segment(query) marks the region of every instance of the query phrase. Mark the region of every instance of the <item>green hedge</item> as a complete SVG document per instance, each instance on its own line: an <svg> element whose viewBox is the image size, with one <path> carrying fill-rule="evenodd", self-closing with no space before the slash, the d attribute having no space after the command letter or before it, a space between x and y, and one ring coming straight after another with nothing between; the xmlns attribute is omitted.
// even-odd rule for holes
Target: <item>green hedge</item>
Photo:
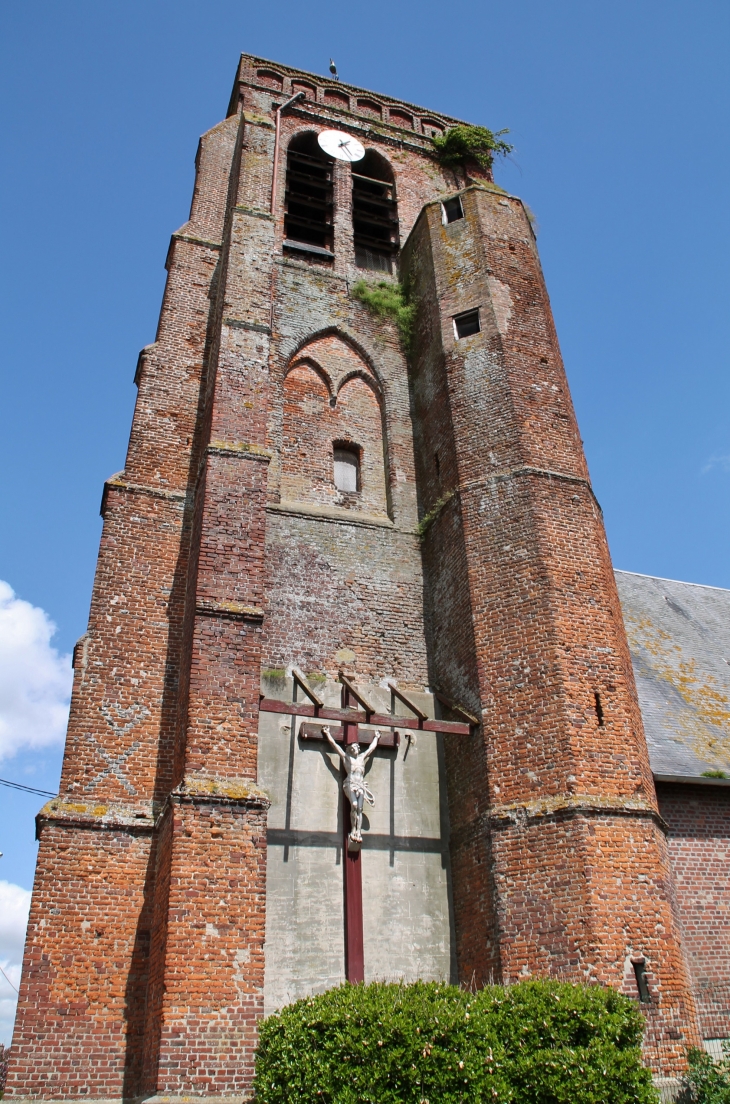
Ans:
<svg viewBox="0 0 730 1104"><path fill-rule="evenodd" d="M723 1061L716 1062L705 1052L696 1048L690 1048L688 1055L688 1070L683 1079L684 1094L680 1098L684 1104L730 1104L730 1048L725 1044Z"/></svg>
<svg viewBox="0 0 730 1104"><path fill-rule="evenodd" d="M650 1073L641 1066L640 1045L644 1021L635 1004L618 993L598 987L534 981L507 988L490 987L473 994L439 983L347 985L289 1006L261 1023L255 1083L257 1104L316 1104L463 1104L482 1101L491 1104L656 1104Z"/></svg>

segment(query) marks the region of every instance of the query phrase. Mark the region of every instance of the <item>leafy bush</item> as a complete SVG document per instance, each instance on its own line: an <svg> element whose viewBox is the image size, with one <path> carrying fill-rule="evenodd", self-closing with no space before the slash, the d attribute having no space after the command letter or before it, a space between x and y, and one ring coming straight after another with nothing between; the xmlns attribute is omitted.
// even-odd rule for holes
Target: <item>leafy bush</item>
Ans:
<svg viewBox="0 0 730 1104"><path fill-rule="evenodd" d="M2 1044L0 1044L0 1099L4 1095L9 1059L9 1047L6 1047Z"/></svg>
<svg viewBox="0 0 730 1104"><path fill-rule="evenodd" d="M730 1054L725 1044L724 1061L716 1062L705 1052L696 1048L690 1048L688 1055L689 1068L683 1079L684 1092L681 1099L690 1101L694 1104L730 1104Z"/></svg>
<svg viewBox="0 0 730 1104"><path fill-rule="evenodd" d="M641 1041L645 1022L635 1003L613 990L595 986L577 986L545 981L533 981L507 988L490 997L485 989L482 1001L491 1001L489 1018L504 1049L507 1074L517 1104L654 1104L656 1097L649 1072L641 1064Z"/></svg>
<svg viewBox="0 0 730 1104"><path fill-rule="evenodd" d="M649 1072L641 1066L640 1047L643 1019L631 1001L610 990L548 982L527 982L510 988L490 987L474 994L444 984L419 982L411 985L377 983L366 986L345 986L289 1006L261 1023L255 1085L257 1104L281 1104L294 1100L306 1104L478 1104L653 1104L656 1100Z"/></svg>
<svg viewBox="0 0 730 1104"><path fill-rule="evenodd" d="M495 133L484 127L461 124L447 130L445 134L432 139L439 162L443 165L450 167L462 166L469 161L474 161L484 169L491 170L495 156L505 156L513 151L514 147L501 137L509 132L507 128Z"/></svg>
<svg viewBox="0 0 730 1104"><path fill-rule="evenodd" d="M351 295L362 302L374 315L390 318L396 324L403 347L408 350L410 346L415 309L415 304L409 302L404 285L383 280L375 283L362 279L353 284Z"/></svg>

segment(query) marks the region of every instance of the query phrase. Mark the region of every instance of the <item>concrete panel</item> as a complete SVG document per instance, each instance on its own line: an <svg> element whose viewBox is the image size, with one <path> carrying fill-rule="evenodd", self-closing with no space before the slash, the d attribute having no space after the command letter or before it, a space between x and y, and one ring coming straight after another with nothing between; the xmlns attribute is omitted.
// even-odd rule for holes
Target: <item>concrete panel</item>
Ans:
<svg viewBox="0 0 730 1104"><path fill-rule="evenodd" d="M308 994L321 992L344 981L344 921L343 910L341 777L336 755L319 742L304 742L292 734L291 717L261 713L258 782L271 798L268 825L267 903L265 998L266 1013ZM366 806L362 859L365 965L366 980L450 979L456 976L450 888L448 824L441 738L432 733L418 733L414 739L402 738L399 749L378 749L370 762L367 779L375 799L375 807ZM292 679L265 677L261 685L266 696L292 701ZM391 695L385 688L362 685L361 689L378 709L391 709ZM315 689L328 705L339 706L341 687L336 683L319 681ZM422 692L412 696L429 715L434 716L433 696ZM399 705L397 715L407 711Z"/></svg>

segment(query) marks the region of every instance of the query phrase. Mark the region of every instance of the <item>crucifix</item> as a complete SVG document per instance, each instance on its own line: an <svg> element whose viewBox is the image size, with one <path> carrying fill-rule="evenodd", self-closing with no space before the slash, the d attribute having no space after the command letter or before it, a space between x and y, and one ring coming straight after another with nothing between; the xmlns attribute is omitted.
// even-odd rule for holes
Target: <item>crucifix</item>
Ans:
<svg viewBox="0 0 730 1104"><path fill-rule="evenodd" d="M402 691L391 681L387 684L393 696L415 715L410 717L397 716L393 713L379 713L343 672L339 671L339 680L342 685L342 705L340 709L328 707L310 687L301 671L293 667L292 674L296 691L300 689L309 700L289 703L261 696L260 711L291 715L293 726L297 716L312 718L313 723L302 723L298 735L302 741L326 741L337 751L343 769L342 804L342 840L345 935L345 977L351 983L364 982L364 963L361 850L362 838L362 813L365 800L374 803L365 781L365 768L376 748L397 749L400 744L400 730L469 735L477 720L455 703L436 691L434 695L463 720L459 721L432 720ZM329 726L326 721L341 721L340 726ZM367 743L366 752L360 752L360 746ZM370 730L359 728L363 722Z"/></svg>

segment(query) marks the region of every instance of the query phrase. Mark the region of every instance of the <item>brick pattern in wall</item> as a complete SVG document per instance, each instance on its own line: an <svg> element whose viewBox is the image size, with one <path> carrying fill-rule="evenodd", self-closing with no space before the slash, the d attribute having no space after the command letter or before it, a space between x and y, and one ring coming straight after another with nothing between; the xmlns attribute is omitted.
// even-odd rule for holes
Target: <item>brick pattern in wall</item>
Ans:
<svg viewBox="0 0 730 1104"><path fill-rule="evenodd" d="M654 996L669 1006L688 989L680 938L672 913L670 874L600 511L591 489L531 228L520 202L495 190L485 175L439 167L430 141L456 120L252 57L243 57L226 119L200 139L191 219L172 237L159 331L137 366L138 396L124 471L108 480L103 503L104 526L87 633L77 647L75 685L59 800L42 811L38 866L7 1096L53 1099L248 1095L258 1022L263 1010L267 797L257 786L260 674L296 666L334 681L341 667L362 683L440 690L471 711L478 722L470 739L446 744L457 961L462 980L479 983L540 973L599 980L632 991L631 954L645 954ZM381 158L392 178L401 248L419 305L416 348L409 365L395 327L350 295L355 280L397 278L356 265L352 219L352 169L344 161L333 164L332 257L284 246L287 148L292 138L333 126L358 138ZM333 451L337 443L358 449L361 481L355 493L334 487ZM299 89L306 97L281 117L277 189L272 201L276 108ZM452 316L479 308L481 333L457 342ZM461 194L466 218L445 226L439 200ZM673 1070L694 1030L690 1018L667 1060ZM669 841L683 871L684 850Z"/></svg>
<svg viewBox="0 0 730 1104"><path fill-rule="evenodd" d="M678 911L693 982L696 987L729 983L730 979L730 942L727 935L730 924L730 789L722 786L697 785L693 786L661 783L656 787L660 811L668 826L668 842L673 872Z"/></svg>

